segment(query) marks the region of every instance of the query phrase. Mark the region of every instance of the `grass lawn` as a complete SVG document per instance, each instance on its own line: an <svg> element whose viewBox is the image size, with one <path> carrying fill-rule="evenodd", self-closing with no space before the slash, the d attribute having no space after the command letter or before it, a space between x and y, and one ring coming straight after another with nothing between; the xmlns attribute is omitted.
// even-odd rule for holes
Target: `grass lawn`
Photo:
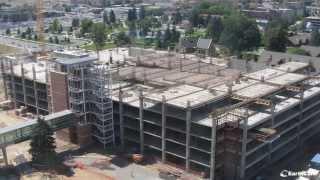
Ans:
<svg viewBox="0 0 320 180"><path fill-rule="evenodd" d="M103 48L102 46L102 50L114 48L117 46L112 42L107 42L104 46ZM96 50L94 44L92 43L93 44L90 44L86 45L80 47L83 48L87 50L90 50L95 51Z"/></svg>
<svg viewBox="0 0 320 180"><path fill-rule="evenodd" d="M310 56L310 53L306 51L303 49L295 47L288 47L287 49L287 53L301 55Z"/></svg>

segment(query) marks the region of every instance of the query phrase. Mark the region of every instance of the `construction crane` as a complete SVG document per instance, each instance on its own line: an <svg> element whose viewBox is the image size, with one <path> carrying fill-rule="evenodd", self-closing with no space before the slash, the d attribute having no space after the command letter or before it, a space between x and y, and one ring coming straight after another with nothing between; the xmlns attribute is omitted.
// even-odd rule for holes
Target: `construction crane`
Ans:
<svg viewBox="0 0 320 180"><path fill-rule="evenodd" d="M45 55L45 51L44 34L44 16L43 18L44 10L44 1L42 0L37 0L36 5L36 32L40 43L39 44L40 52L40 56L44 56Z"/></svg>

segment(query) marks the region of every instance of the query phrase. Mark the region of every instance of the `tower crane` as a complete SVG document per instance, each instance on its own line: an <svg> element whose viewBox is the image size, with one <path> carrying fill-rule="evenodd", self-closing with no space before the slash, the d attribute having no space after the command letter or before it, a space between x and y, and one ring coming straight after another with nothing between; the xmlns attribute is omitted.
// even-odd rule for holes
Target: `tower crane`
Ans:
<svg viewBox="0 0 320 180"><path fill-rule="evenodd" d="M37 0L36 5L36 32L40 43L39 44L40 51L40 55L45 55L45 51L44 34L44 16L43 18L44 10L44 0Z"/></svg>

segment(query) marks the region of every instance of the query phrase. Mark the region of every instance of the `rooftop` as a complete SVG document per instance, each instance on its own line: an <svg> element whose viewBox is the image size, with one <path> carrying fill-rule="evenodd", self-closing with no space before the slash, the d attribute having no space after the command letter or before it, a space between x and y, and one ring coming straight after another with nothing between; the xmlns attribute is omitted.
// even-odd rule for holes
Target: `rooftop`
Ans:
<svg viewBox="0 0 320 180"><path fill-rule="evenodd" d="M34 79L34 75L33 70L35 71L35 77L36 81L43 83L46 83L46 79L47 73L46 68L47 70L46 64L48 63L42 62L37 62L39 63L32 62L28 63L17 65L13 67L14 74L15 74L18 76L22 76L22 66L24 70L24 77L28 79L33 80Z"/></svg>
<svg viewBox="0 0 320 180"><path fill-rule="evenodd" d="M97 57L89 56L84 56L86 57L82 57L70 58L64 57L56 59L55 62L60 64L67 65L74 65L78 64L85 63L93 62L97 60Z"/></svg>

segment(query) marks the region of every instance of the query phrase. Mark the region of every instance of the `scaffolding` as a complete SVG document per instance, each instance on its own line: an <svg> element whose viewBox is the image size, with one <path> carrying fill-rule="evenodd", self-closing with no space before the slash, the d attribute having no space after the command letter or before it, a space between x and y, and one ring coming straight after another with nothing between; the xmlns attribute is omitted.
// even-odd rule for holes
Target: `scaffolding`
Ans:
<svg viewBox="0 0 320 180"><path fill-rule="evenodd" d="M91 69L88 78L87 78L91 88L92 93L89 97L89 101L96 107L90 110L95 116L93 123L94 128L93 132L93 136L100 142L105 146L110 143L114 143L114 138L113 115L113 107L111 97L111 76L110 71L108 67L103 65L97 65Z"/></svg>
<svg viewBox="0 0 320 180"><path fill-rule="evenodd" d="M80 117L80 124L85 125L92 125L92 136L105 147L107 144L114 143L113 111L112 105L111 94L111 76L109 67L105 65L95 64L90 65L74 66L68 68L69 79L69 90L70 106Z"/></svg>

